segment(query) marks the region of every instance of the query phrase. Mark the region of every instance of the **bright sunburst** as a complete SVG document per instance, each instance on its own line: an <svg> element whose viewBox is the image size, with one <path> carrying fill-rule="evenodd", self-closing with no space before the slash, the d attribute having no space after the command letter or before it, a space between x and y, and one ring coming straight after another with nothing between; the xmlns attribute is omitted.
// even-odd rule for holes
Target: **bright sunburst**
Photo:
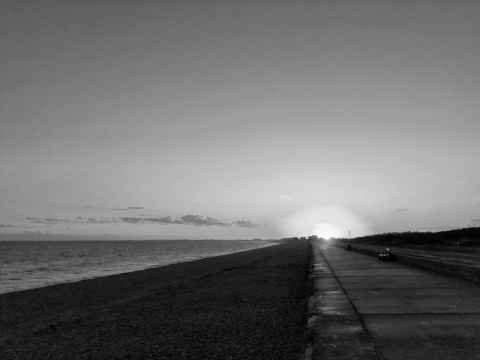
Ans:
<svg viewBox="0 0 480 360"><path fill-rule="evenodd" d="M371 233L367 224L356 216L353 212L341 206L322 206L298 210L285 218L279 224L284 236L305 236L316 235L324 239L338 238L342 238L354 236L362 236Z"/></svg>
<svg viewBox="0 0 480 360"><path fill-rule="evenodd" d="M314 234L321 238L328 240L334 238L338 238L345 237L345 234L343 230L338 227L332 224L328 223L319 223L314 225L313 234Z"/></svg>

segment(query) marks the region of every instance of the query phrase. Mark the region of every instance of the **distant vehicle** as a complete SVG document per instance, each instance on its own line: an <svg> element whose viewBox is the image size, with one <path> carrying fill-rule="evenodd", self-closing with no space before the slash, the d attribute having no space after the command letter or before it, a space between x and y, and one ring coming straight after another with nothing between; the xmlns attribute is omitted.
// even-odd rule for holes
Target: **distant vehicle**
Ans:
<svg viewBox="0 0 480 360"><path fill-rule="evenodd" d="M392 252L390 248L385 248L387 249L378 252L377 255L379 261L393 261L395 260L395 256Z"/></svg>

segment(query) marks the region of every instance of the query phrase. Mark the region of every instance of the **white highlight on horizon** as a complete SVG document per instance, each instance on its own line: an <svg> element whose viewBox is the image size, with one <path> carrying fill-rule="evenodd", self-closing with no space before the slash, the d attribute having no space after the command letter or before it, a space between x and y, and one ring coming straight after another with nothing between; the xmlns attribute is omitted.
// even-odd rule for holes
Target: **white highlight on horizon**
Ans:
<svg viewBox="0 0 480 360"><path fill-rule="evenodd" d="M341 206L321 206L299 210L282 220L279 225L281 231L284 236L303 236L316 235L326 239L335 238L363 236L371 234L372 232L368 224L351 211Z"/></svg>
<svg viewBox="0 0 480 360"><path fill-rule="evenodd" d="M345 231L338 227L332 224L328 223L318 223L320 224L315 224L313 232L313 235L315 235L326 240L327 240L335 238L339 238L346 237Z"/></svg>

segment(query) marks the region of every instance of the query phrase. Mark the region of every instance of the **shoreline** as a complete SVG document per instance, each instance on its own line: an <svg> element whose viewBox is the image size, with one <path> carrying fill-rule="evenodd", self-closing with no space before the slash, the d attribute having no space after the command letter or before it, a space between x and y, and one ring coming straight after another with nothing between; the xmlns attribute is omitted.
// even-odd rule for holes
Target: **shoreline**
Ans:
<svg viewBox="0 0 480 360"><path fill-rule="evenodd" d="M311 252L307 241L290 241L270 246L126 273L4 294L0 295L0 357L4 359L65 358L69 359L140 358L147 357L162 359L267 359L297 359L306 342L306 316L309 291L308 275Z"/></svg>
<svg viewBox="0 0 480 360"><path fill-rule="evenodd" d="M273 242L272 242L260 245L260 246L229 252L220 253L209 256L200 256L186 259L182 260L175 260L171 262L167 262L162 264L152 265L147 266L119 272L115 271L110 272L103 274L88 276L62 280L49 283L43 285L30 287L11 290L4 292L0 291L0 296L8 294L44 288L57 285L68 284L84 281L105 277L113 276L117 275L124 274L151 269L159 268L172 265L186 263L200 260L214 257L235 254L264 248L272 246L278 245L278 242ZM131 241L137 241L136 239ZM151 241L150 239L145 241Z"/></svg>

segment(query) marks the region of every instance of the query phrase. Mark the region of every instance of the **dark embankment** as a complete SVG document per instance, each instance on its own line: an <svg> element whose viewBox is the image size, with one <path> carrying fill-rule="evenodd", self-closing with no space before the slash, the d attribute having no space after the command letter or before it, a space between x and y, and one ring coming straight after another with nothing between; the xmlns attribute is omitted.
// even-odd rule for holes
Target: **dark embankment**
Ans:
<svg viewBox="0 0 480 360"><path fill-rule="evenodd" d="M369 245L388 246L392 246L414 248L429 250L467 251L474 249L480 250L480 227L468 228L437 232L414 232L392 233L379 234L370 236L356 238L348 241L355 243Z"/></svg>
<svg viewBox="0 0 480 360"><path fill-rule="evenodd" d="M297 359L305 343L305 323L309 285L307 280L310 254L309 244L304 241L290 241L272 247L169 266L14 293L0 295L0 359L241 359Z"/></svg>
<svg viewBox="0 0 480 360"><path fill-rule="evenodd" d="M396 261L439 273L464 279L480 284L480 228L468 228L441 232L415 233L416 232L382 234L352 239L345 239L338 241L337 245L377 257L377 252L388 247L394 252Z"/></svg>

